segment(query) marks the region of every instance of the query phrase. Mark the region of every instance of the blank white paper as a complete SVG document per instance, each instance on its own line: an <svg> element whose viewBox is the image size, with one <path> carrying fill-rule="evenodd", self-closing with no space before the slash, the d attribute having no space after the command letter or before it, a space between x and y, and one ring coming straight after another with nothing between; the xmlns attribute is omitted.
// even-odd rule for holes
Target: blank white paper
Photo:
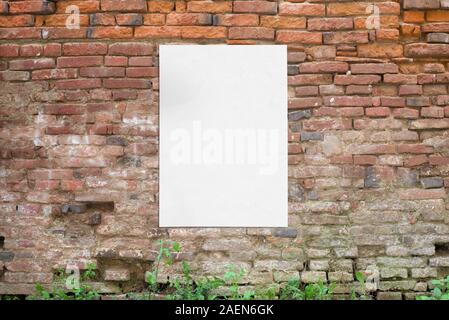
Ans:
<svg viewBox="0 0 449 320"><path fill-rule="evenodd" d="M275 45L161 45L159 49L160 63L160 152L159 227L288 227L288 207L287 94L287 46Z"/></svg>

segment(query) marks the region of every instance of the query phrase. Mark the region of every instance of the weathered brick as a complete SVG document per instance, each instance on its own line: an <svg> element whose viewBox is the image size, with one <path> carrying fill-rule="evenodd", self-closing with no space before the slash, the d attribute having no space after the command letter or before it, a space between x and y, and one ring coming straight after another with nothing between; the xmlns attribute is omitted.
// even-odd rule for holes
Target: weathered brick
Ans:
<svg viewBox="0 0 449 320"><path fill-rule="evenodd" d="M325 31L340 30L353 29L353 19L349 18L310 18L308 20L307 29L314 31Z"/></svg>
<svg viewBox="0 0 449 320"><path fill-rule="evenodd" d="M213 16L213 24L220 26L257 26L259 23L259 16L255 14L218 14ZM260 16L261 22L261 27L274 27L267 24L266 18L271 18L271 16ZM305 26L305 21L304 24Z"/></svg>
<svg viewBox="0 0 449 320"><path fill-rule="evenodd" d="M404 8L407 9L432 9L439 8L440 6L440 1L438 0L404 0Z"/></svg>
<svg viewBox="0 0 449 320"><path fill-rule="evenodd" d="M49 14L55 12L55 6L54 2L50 1L40 0L35 0L33 1L13 1L9 3L9 13L14 14L34 13L35 14Z"/></svg>
<svg viewBox="0 0 449 320"><path fill-rule="evenodd" d="M276 40L277 42L286 43L296 43L294 42L309 44L321 44L322 42L322 34L318 32L296 31L297 30L292 31L286 30L281 30L277 32L276 33Z"/></svg>
<svg viewBox="0 0 449 320"><path fill-rule="evenodd" d="M130 12L145 12L147 8L147 5L145 0L101 0L101 10L104 11L109 11Z"/></svg>
<svg viewBox="0 0 449 320"><path fill-rule="evenodd" d="M125 42L121 43L116 43L109 45L108 55L123 55L130 56L147 55L151 55L153 52L153 45L148 43L132 42L126 43L128 42Z"/></svg>
<svg viewBox="0 0 449 320"><path fill-rule="evenodd" d="M413 44L409 44L405 45L405 55L409 57L449 57L449 44L434 44L418 43Z"/></svg>
<svg viewBox="0 0 449 320"><path fill-rule="evenodd" d="M275 14L277 11L277 4L276 2L264 1L234 1L233 4L233 12L244 13L256 13Z"/></svg>
<svg viewBox="0 0 449 320"><path fill-rule="evenodd" d="M232 27L230 28L229 29L229 39L253 39L270 40L274 39L274 34L275 36L274 30L270 28L256 27Z"/></svg>
<svg viewBox="0 0 449 320"><path fill-rule="evenodd" d="M362 64L351 64L351 73L354 74L378 74L393 73L397 73L398 71L398 67L396 64L390 63L364 63Z"/></svg>
<svg viewBox="0 0 449 320"><path fill-rule="evenodd" d="M295 3L283 2L279 4L279 15L292 15L315 16L325 16L325 4L299 3Z"/></svg>

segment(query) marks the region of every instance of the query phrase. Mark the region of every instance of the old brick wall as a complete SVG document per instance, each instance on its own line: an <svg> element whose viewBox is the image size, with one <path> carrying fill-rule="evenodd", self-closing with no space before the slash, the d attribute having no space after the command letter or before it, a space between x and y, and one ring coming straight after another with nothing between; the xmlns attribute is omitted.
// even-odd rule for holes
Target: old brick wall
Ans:
<svg viewBox="0 0 449 320"><path fill-rule="evenodd" d="M357 271L374 264L381 271L378 298L412 298L418 292L426 290L429 279L449 273L449 221L447 189L449 185L449 0L418 0L358 2L339 0L242 1L90 0L38 1L0 1L0 294L30 293L35 282L49 283L56 268L75 263L82 267L89 261L95 261L102 272L97 284L103 292L115 292L139 287L154 255L156 239L174 239L183 245L182 259L189 260L195 273L201 275L221 275L228 263L244 266L249 273L244 281L250 286L301 276L303 283L321 278L339 282L336 292L347 293ZM237 44L289 44L289 229L158 229L158 47L160 43ZM80 29L66 29L66 7L76 4L80 11ZM373 3L380 13L380 29L372 29L366 22L372 12Z"/></svg>

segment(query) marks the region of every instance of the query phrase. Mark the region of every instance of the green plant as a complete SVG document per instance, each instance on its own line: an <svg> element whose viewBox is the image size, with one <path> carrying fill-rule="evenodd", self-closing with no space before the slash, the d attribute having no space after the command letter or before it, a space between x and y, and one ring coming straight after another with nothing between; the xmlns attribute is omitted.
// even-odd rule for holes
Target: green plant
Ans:
<svg viewBox="0 0 449 320"><path fill-rule="evenodd" d="M305 296L305 300L330 300L332 297L332 295L336 285L335 283L331 283L328 285L325 283L320 279L318 283L308 284L304 289Z"/></svg>
<svg viewBox="0 0 449 320"><path fill-rule="evenodd" d="M281 289L280 294L280 299L285 300L331 300L336 284L334 283L326 284L321 280L317 283L313 283L305 285L302 290L300 280L293 279L288 281L286 285Z"/></svg>
<svg viewBox="0 0 449 320"><path fill-rule="evenodd" d="M14 301L19 300L21 299L17 296L13 295L0 295L0 301Z"/></svg>
<svg viewBox="0 0 449 320"><path fill-rule="evenodd" d="M238 269L234 265L229 265L223 277L224 283L229 286L230 295L227 299L234 300L249 300L254 299L256 293L252 290L247 290L240 294L239 285L245 274L245 270L242 268Z"/></svg>
<svg viewBox="0 0 449 320"><path fill-rule="evenodd" d="M224 282L220 279L216 278L208 278L200 279L195 281L192 279L190 266L187 262L183 261L182 264L183 274L183 278L177 278L170 282L170 287L174 289L173 293L167 296L168 299L175 300L212 300L216 299L216 295L211 294L213 291L223 285Z"/></svg>
<svg viewBox="0 0 449 320"><path fill-rule="evenodd" d="M418 300L449 300L449 275L445 278L436 280L432 280L431 282L434 287L431 292L431 295L429 296L424 295L415 297Z"/></svg>
<svg viewBox="0 0 449 320"><path fill-rule="evenodd" d="M274 300L278 298L277 294L278 292L278 285L276 284L272 284L265 288L260 288L256 289L254 298L260 300Z"/></svg>
<svg viewBox="0 0 449 320"><path fill-rule="evenodd" d="M301 290L300 285L300 281L295 279L291 279L281 288L280 293L280 297L278 297L282 300L304 300L305 296L304 291Z"/></svg>
<svg viewBox="0 0 449 320"><path fill-rule="evenodd" d="M353 287L351 291L351 294L350 299L353 300L368 300L371 298L370 297L366 290L366 282L365 277L363 273L359 271L355 272L355 277L358 284L358 288Z"/></svg>
<svg viewBox="0 0 449 320"><path fill-rule="evenodd" d="M147 271L145 275L145 279L148 285L149 291L152 293L156 293L159 291L158 282L158 277L159 269L162 262L166 265L173 265L173 253L179 253L181 249L179 243L175 242L166 242L160 239L159 244L159 250L155 260L151 271Z"/></svg>
<svg viewBox="0 0 449 320"><path fill-rule="evenodd" d="M35 286L36 294L28 297L26 299L35 300L94 300L99 298L99 294L89 286L83 282L94 279L96 275L95 269L96 265L91 263L86 265L86 270L80 275L79 279L74 276L66 276L64 269L59 269L56 274L54 282L52 284L51 289L47 290L42 284L38 283ZM72 289L67 289L68 286ZM79 284L76 283L79 281Z"/></svg>

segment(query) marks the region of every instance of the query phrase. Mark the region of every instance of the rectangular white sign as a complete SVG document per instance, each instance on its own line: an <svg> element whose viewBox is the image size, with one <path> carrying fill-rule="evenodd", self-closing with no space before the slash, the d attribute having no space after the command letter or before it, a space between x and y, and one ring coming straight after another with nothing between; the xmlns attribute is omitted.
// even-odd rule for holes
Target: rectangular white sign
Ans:
<svg viewBox="0 0 449 320"><path fill-rule="evenodd" d="M287 71L287 47L279 45L161 45L159 50L160 60L160 158L159 227L288 227L288 156L287 143L288 131L287 114L288 102Z"/></svg>

